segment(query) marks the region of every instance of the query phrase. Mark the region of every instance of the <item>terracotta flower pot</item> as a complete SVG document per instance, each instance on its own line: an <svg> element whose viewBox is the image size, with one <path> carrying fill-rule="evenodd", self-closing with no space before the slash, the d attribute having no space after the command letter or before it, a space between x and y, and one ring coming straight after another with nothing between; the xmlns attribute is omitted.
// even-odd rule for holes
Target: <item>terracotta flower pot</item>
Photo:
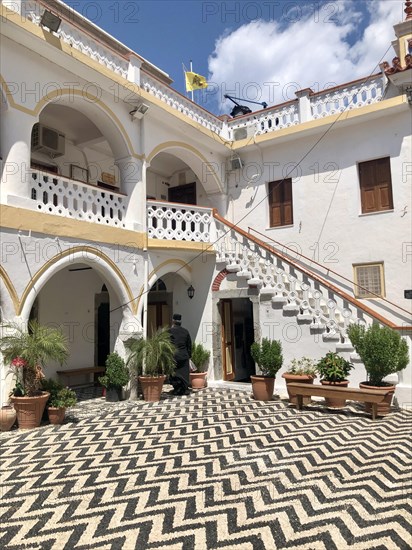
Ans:
<svg viewBox="0 0 412 550"><path fill-rule="evenodd" d="M40 426L41 419L49 396L49 392L42 392L42 395L31 397L26 396L22 397L16 397L14 396L10 397L10 401L12 402L17 414L17 419L19 428L24 429L32 429Z"/></svg>
<svg viewBox="0 0 412 550"><path fill-rule="evenodd" d="M326 407L335 409L344 408L346 405L346 399L325 397L325 403ZM344 387L348 387L350 381L346 380L338 382L334 382L323 380L321 380L321 384L326 386L328 385L333 386Z"/></svg>
<svg viewBox="0 0 412 550"><path fill-rule="evenodd" d="M262 401L269 401L272 399L274 390L275 378L258 375L251 376L252 386L252 390L254 399Z"/></svg>
<svg viewBox="0 0 412 550"><path fill-rule="evenodd" d="M297 405L297 400L296 395L291 393L289 389L288 384L293 382L302 383L313 384L314 380L314 377L310 375L300 375L288 373L283 373L282 376L285 379L290 403ZM303 397L303 405L307 405L311 402L311 398L311 396Z"/></svg>
<svg viewBox="0 0 412 550"><path fill-rule="evenodd" d="M390 392L385 398L383 402L377 404L377 416L384 416L388 415L391 411L391 404L393 396L395 392L396 387L395 385L377 386L373 386L368 382L364 382L359 384L360 389L365 389L380 390L384 392ZM371 414L372 407L371 403L365 403L365 411Z"/></svg>
<svg viewBox="0 0 412 550"><path fill-rule="evenodd" d="M14 407L9 405L6 405L0 408L0 431L9 431L15 422L17 416Z"/></svg>
<svg viewBox="0 0 412 550"><path fill-rule="evenodd" d="M51 424L55 425L59 425L63 423L65 416L65 414L66 408L62 407L61 408L53 407L48 407L47 409L48 413L48 417Z"/></svg>
<svg viewBox="0 0 412 550"><path fill-rule="evenodd" d="M201 389L206 387L206 379L207 373L205 372L192 372L194 373L190 373L190 383L192 388L195 389Z"/></svg>
<svg viewBox="0 0 412 550"><path fill-rule="evenodd" d="M160 398L164 382L165 382L166 376L150 377L152 376L139 376L139 380L141 384L144 400L149 402L153 402L160 401Z"/></svg>

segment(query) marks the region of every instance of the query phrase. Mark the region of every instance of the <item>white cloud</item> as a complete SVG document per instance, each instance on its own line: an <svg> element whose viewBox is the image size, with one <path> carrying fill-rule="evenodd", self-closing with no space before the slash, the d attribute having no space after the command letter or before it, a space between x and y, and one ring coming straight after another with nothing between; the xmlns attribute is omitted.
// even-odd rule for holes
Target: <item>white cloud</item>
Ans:
<svg viewBox="0 0 412 550"><path fill-rule="evenodd" d="M379 71L378 63L383 60L391 60L394 54L392 49L388 50L394 37L393 24L403 19L404 0L367 0L368 16L357 9L358 2L351 0L343 0L329 5L338 6L339 12L333 15L324 8L317 15L307 12L297 21L286 25L282 22L257 20L243 25L231 33L226 33L216 41L214 53L209 57L209 81L219 86L220 109L226 113L233 104L223 98L224 93L242 98L266 102L271 105L295 98L294 90L310 87L315 91L366 76Z"/></svg>

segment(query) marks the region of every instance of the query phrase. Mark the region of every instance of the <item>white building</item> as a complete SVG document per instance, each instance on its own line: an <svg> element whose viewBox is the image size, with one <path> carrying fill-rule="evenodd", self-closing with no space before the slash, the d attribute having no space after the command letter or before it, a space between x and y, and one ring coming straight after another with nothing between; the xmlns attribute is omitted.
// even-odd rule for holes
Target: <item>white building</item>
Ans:
<svg viewBox="0 0 412 550"><path fill-rule="evenodd" d="M170 323L172 312L179 312L192 337L213 351L209 378L242 381L255 371L248 351L252 340L265 336L282 339L286 367L292 357L319 357L335 349L357 364L350 383L365 380L365 372L346 337L345 328L350 321L379 322L400 331L411 341L410 301L403 292L412 288L411 187L411 91L412 71L408 49L412 35L412 13L395 27L394 47L397 55L392 68L383 63L381 73L317 93L307 89L296 92L296 100L232 119L218 118L172 89L169 76L59 1L2 1L1 106L1 320L26 323L31 318L61 326L71 341L67 369L102 365L109 350L123 351L123 340ZM411 403L412 365L400 374L396 394L400 404ZM41 22L46 6L62 20L57 33ZM0 401L5 401L12 381L3 366ZM48 377L54 374L58 365L48 368ZM196 292L191 299L187 291L191 285ZM283 379L276 380L281 391Z"/></svg>

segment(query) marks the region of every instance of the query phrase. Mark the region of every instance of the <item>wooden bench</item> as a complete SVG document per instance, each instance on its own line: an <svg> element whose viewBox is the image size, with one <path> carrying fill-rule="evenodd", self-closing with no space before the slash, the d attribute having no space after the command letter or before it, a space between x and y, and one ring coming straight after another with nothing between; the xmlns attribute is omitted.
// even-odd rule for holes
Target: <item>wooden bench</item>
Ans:
<svg viewBox="0 0 412 550"><path fill-rule="evenodd" d="M81 368L56 371L59 377L66 380L67 385L70 386L70 379L77 376L89 375L92 374L99 373L103 374L105 371L105 367L84 367L86 368ZM90 383L85 383L81 384L72 385L71 387L82 386Z"/></svg>
<svg viewBox="0 0 412 550"><path fill-rule="evenodd" d="M331 397L329 398L338 397L344 399L361 402L371 403L372 407L372 419L375 420L377 416L377 404L383 402L389 391L389 390L385 392L377 390L367 389L345 388L340 387L295 383L289 383L288 388L291 395L296 395L297 401L297 408L302 411L303 405L303 397L308 396Z"/></svg>

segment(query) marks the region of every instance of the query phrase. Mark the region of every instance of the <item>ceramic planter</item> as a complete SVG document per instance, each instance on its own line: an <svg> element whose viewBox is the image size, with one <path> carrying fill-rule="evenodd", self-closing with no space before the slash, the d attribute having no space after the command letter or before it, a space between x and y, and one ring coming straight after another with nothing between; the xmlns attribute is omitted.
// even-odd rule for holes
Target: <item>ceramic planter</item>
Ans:
<svg viewBox="0 0 412 550"><path fill-rule="evenodd" d="M12 427L15 422L17 416L14 407L10 405L6 405L0 408L0 431L9 431Z"/></svg>
<svg viewBox="0 0 412 550"><path fill-rule="evenodd" d="M338 398L325 397L325 403L326 407L335 409L344 408L346 405L346 399ZM333 382L324 380L321 380L321 384L325 386L329 386L348 387L350 381L346 380L337 382Z"/></svg>
<svg viewBox="0 0 412 550"><path fill-rule="evenodd" d="M40 426L41 419L47 402L50 395L49 392L42 392L42 395L31 397L26 396L22 397L11 396L10 399L16 411L18 425L20 429L32 429Z"/></svg>
<svg viewBox="0 0 412 550"><path fill-rule="evenodd" d="M206 387L206 381L207 373L205 372L192 372L194 373L190 373L190 383L192 388L195 389L201 389Z"/></svg>
<svg viewBox="0 0 412 550"><path fill-rule="evenodd" d="M54 425L59 425L63 423L65 417L65 413L66 409L65 407L57 408L59 407L48 407L47 410L48 414L49 422Z"/></svg>
<svg viewBox="0 0 412 550"><path fill-rule="evenodd" d="M114 387L108 388L106 388L106 401L111 402L116 402L120 401L120 395L121 389Z"/></svg>
<svg viewBox="0 0 412 550"><path fill-rule="evenodd" d="M368 389L386 392L388 391L390 392L385 398L383 402L377 404L377 416L384 416L388 415L391 411L391 404L393 396L395 392L396 386L392 385L380 386L374 386L369 384L369 382L364 382L359 384L360 389ZM365 411L371 413L372 407L371 403L365 403Z"/></svg>
<svg viewBox="0 0 412 550"><path fill-rule="evenodd" d="M145 376L139 376L139 380L141 384L143 395L144 400L149 402L153 402L160 401L160 397L162 392L163 385L167 377L162 375L157 377Z"/></svg>
<svg viewBox="0 0 412 550"><path fill-rule="evenodd" d="M251 376L252 386L252 390L254 399L262 401L269 401L272 399L274 390L275 378L258 375Z"/></svg>
<svg viewBox="0 0 412 550"><path fill-rule="evenodd" d="M290 403L297 405L297 399L295 394L291 394L288 385L291 382L313 384L314 377L310 375L302 375L287 373L282 374L282 376L285 379ZM303 405L307 405L311 402L311 398L311 396L303 397Z"/></svg>

